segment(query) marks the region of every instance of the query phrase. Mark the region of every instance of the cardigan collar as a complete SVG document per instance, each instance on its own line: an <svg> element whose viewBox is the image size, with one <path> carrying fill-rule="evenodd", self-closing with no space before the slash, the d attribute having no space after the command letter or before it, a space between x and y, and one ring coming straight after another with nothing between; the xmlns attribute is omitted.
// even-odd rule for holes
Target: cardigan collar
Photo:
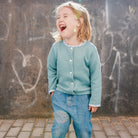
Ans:
<svg viewBox="0 0 138 138"><path fill-rule="evenodd" d="M85 42L83 42L78 45L71 45L65 44L67 43L63 40L64 45L68 47L72 47L76 48L74 47L79 47L83 46L86 42L86 40L83 41Z"/></svg>

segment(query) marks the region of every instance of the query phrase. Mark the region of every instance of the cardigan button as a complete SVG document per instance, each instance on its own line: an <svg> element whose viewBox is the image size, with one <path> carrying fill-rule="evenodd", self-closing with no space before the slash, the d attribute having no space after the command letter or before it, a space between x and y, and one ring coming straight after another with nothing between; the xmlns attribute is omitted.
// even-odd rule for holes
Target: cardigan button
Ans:
<svg viewBox="0 0 138 138"><path fill-rule="evenodd" d="M72 62L71 58L69 61Z"/></svg>
<svg viewBox="0 0 138 138"><path fill-rule="evenodd" d="M72 75L72 72L69 73Z"/></svg>

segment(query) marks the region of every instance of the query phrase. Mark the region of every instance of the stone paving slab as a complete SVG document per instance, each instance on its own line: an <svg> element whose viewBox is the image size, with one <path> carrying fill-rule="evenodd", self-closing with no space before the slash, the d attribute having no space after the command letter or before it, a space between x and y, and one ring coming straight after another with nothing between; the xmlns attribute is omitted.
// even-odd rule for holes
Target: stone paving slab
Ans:
<svg viewBox="0 0 138 138"><path fill-rule="evenodd" d="M15 120L11 119L3 120L5 119L0 119L0 138L52 138L51 132L51 128L53 124L54 121L53 118L30 118L26 119L17 119ZM93 126L93 134L91 138L138 138L138 116L132 117L119 116L117 117L94 117L91 119ZM69 132L66 136L66 138L76 138L73 126L71 123L70 127Z"/></svg>

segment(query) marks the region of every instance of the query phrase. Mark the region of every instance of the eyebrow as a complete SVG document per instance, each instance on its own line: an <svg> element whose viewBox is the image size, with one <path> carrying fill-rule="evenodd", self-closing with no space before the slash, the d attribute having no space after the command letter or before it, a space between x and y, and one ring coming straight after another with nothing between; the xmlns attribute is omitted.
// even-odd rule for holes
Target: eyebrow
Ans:
<svg viewBox="0 0 138 138"><path fill-rule="evenodd" d="M70 15L68 13L64 13L63 15ZM58 18L60 15L57 15Z"/></svg>

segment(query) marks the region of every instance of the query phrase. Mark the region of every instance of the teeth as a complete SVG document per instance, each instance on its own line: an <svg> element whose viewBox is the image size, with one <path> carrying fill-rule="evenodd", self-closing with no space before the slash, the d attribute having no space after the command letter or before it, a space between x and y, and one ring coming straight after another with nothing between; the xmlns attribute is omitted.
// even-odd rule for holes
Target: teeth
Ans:
<svg viewBox="0 0 138 138"><path fill-rule="evenodd" d="M65 27L65 25L60 25L60 27Z"/></svg>
<svg viewBox="0 0 138 138"><path fill-rule="evenodd" d="M62 24L60 25L59 26L62 32L66 27L66 26Z"/></svg>

